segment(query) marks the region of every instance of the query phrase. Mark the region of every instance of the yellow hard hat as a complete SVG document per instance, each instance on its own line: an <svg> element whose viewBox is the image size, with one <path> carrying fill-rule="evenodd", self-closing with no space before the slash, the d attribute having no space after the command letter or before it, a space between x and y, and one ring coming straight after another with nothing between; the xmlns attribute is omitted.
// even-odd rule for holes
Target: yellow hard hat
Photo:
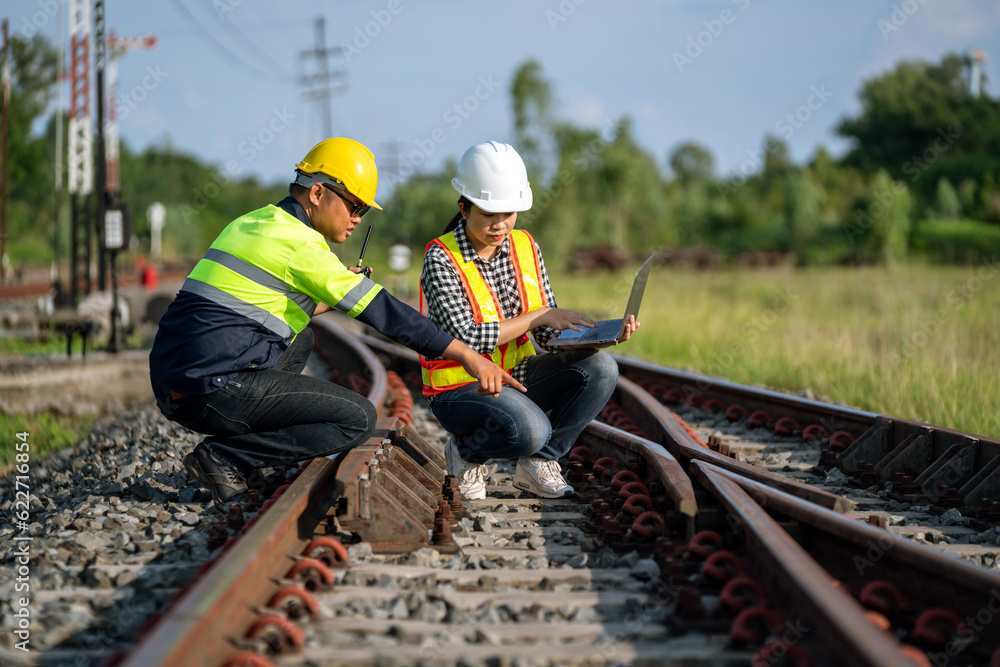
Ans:
<svg viewBox="0 0 1000 667"><path fill-rule="evenodd" d="M349 138L336 137L327 139L314 146L296 166L297 170L306 174L323 174L332 179L331 185L339 185L371 207L383 210L374 200L376 192L378 178L377 169L372 152L362 144Z"/></svg>

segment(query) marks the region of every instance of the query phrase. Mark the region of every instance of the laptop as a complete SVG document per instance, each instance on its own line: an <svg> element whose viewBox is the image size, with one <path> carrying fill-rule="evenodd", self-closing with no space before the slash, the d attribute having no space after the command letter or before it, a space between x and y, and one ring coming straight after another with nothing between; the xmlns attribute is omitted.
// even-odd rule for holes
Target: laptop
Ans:
<svg viewBox="0 0 1000 667"><path fill-rule="evenodd" d="M633 283L623 318L619 319L597 321L597 328L580 327L580 331L565 329L546 344L551 347L564 347L584 345L589 346L617 342L624 333L629 314L638 318L639 309L655 252L643 264L637 272Z"/></svg>

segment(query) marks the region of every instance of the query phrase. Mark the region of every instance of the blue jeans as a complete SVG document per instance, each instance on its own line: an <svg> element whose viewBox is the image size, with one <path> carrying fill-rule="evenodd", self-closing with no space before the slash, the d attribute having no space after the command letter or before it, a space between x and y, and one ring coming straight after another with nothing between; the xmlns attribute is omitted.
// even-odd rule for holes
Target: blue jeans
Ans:
<svg viewBox="0 0 1000 667"><path fill-rule="evenodd" d="M592 350L573 350L534 356L525 361L527 372L524 382L527 394L505 386L498 397L477 395L477 384L470 384L435 396L431 402L431 410L443 427L455 436L460 456L470 463L484 463L491 459L510 459L534 456L553 461L567 454L582 430L603 409L615 388L618 376L617 362L607 352Z"/></svg>
<svg viewBox="0 0 1000 667"><path fill-rule="evenodd" d="M246 474L257 468L294 464L298 461L345 451L364 443L375 429L377 417L374 406L366 397L325 380L300 374L313 348L313 333L307 328L299 334L273 367L265 370L240 373L219 391L173 400L163 387L153 387L158 406L166 417L192 430L209 436L200 445Z"/></svg>

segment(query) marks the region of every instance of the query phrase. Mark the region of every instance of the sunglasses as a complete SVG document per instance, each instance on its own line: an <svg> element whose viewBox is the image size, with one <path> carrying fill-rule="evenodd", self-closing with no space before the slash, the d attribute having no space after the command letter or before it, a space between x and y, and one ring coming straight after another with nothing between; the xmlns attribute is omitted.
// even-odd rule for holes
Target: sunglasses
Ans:
<svg viewBox="0 0 1000 667"><path fill-rule="evenodd" d="M355 203L345 196L336 188L324 183L323 186L332 192L344 201L348 208L350 217L362 217L372 208L368 205L363 203Z"/></svg>

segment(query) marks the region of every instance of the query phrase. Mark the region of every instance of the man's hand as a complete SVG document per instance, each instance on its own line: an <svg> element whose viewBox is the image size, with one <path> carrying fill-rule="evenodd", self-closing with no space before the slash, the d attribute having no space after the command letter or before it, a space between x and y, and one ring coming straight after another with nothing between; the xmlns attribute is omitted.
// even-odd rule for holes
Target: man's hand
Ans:
<svg viewBox="0 0 1000 667"><path fill-rule="evenodd" d="M490 360L477 353L465 344L455 339L445 350L442 357L460 362L466 372L479 380L478 394L483 395L489 395L498 396L505 383L518 390L523 392L527 391L523 385Z"/></svg>
<svg viewBox="0 0 1000 667"><path fill-rule="evenodd" d="M363 267L365 268L354 266L356 267L346 267L351 272L357 274L364 274L365 277L370 279L373 272L372 267Z"/></svg>

